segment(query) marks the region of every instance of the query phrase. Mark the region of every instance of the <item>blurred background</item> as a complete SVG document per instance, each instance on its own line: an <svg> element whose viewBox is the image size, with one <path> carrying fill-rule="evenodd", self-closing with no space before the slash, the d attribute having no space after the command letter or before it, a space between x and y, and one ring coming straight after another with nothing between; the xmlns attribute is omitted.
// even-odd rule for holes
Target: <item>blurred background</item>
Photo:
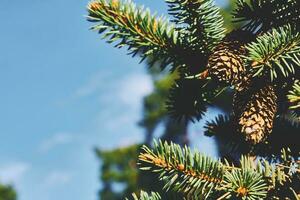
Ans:
<svg viewBox="0 0 300 200"><path fill-rule="evenodd" d="M0 159L0 200L73 200L120 199L141 188L151 188L148 175L140 175L136 168L136 158L141 143L150 143L152 139L160 137L166 140L172 140L182 144L188 144L214 156L218 155L213 139L203 136L202 127L205 121L201 121L195 124L177 124L168 118L164 109L164 100L174 77L158 75L157 69L148 70L145 64L139 64L139 59L127 56L125 50L118 50L100 40L100 36L88 30L90 25L85 19L87 1L55 0L48 1L34 0L20 1L0 0L0 20L1 24L0 41ZM136 4L143 5L160 14L167 14L167 7L163 0L135 0ZM213 119L221 110L217 108L210 108L205 119ZM225 9L228 2L220 0L216 2Z"/></svg>

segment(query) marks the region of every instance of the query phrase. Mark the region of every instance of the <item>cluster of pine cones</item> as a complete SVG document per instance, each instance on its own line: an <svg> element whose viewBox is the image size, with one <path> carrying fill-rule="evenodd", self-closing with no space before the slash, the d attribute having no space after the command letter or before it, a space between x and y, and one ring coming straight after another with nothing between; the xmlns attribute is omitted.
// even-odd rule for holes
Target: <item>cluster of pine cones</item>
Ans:
<svg viewBox="0 0 300 200"><path fill-rule="evenodd" d="M243 134L248 142L252 144L257 144L263 142L272 131L274 119L277 111L278 98L276 94L274 85L264 79L254 78L250 71L251 66L246 66L242 58L244 56L248 54L245 45L253 41L255 38L253 34L249 32L241 30L237 30L228 34L220 44L215 49L208 61L208 72L210 77L220 83L232 86L235 91L233 101L233 110L234 120L236 123L237 131Z"/></svg>

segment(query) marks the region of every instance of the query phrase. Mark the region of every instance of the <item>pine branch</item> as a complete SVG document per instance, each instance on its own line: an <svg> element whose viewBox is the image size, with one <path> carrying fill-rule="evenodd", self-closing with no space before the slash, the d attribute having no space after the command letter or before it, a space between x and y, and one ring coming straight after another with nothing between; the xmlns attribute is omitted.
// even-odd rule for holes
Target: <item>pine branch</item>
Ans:
<svg viewBox="0 0 300 200"><path fill-rule="evenodd" d="M294 83L293 88L294 89L290 91L287 97L288 97L289 101L291 104L290 109L300 110L300 81L298 80L297 79Z"/></svg>
<svg viewBox="0 0 300 200"><path fill-rule="evenodd" d="M258 145L254 148L253 153L259 156L261 156L267 159L271 159L274 155L276 156L280 155L280 153L281 149L286 148L290 148L292 151L293 155L295 158L299 156L298 153L300 149L300 147L297 142L294 141L300 141L299 128L299 121L297 122L292 120L291 122L290 120L283 118L279 118L275 120L272 134L267 138L266 142Z"/></svg>
<svg viewBox="0 0 300 200"><path fill-rule="evenodd" d="M294 188L296 191L300 191L300 176L299 156L295 160L292 152L288 149L282 149L280 158L276 158L277 163L270 163L263 159L259 160L257 165L257 169L259 173L263 174L264 178L269 186L268 191L268 195L266 199L293 199L294 195Z"/></svg>
<svg viewBox="0 0 300 200"><path fill-rule="evenodd" d="M300 17L300 2L297 0L249 0L251 1L245 0L237 0L237 8L233 11L234 22L245 22L244 28L251 31L258 31L258 32L270 30L272 28L276 28L287 24L291 24L299 30L300 26L299 27Z"/></svg>
<svg viewBox="0 0 300 200"><path fill-rule="evenodd" d="M170 90L168 99L166 105L168 112L171 116L177 120L192 121L199 120L203 117L205 113L207 108L217 96L224 92L224 87L218 87L211 81L204 80L192 78L181 78L176 81Z"/></svg>
<svg viewBox="0 0 300 200"><path fill-rule="evenodd" d="M228 194L227 198L234 198L236 197L244 199L264 199L267 195L267 191L268 187L266 183L262 174L256 172L253 168L254 163L249 159L245 157L241 157L241 164L240 168L232 168L232 170L227 170L224 179L222 186L224 190Z"/></svg>
<svg viewBox="0 0 300 200"><path fill-rule="evenodd" d="M232 116L228 116L220 115L216 117L215 120L213 120L209 122L207 121L204 127L205 131L205 135L210 137L213 136L220 134L224 133L223 132L227 133L228 132L232 133L234 128L233 127L233 120Z"/></svg>
<svg viewBox="0 0 300 200"><path fill-rule="evenodd" d="M129 0L128 1L110 0L96 0L91 2L88 6L89 15L88 20L97 24L90 29L97 31L103 35L103 39L106 39L108 43L118 42L115 47L119 48L127 46L130 53L134 56L139 53L143 60L149 58L149 62L152 66L157 61L163 69L164 68L174 61L174 54L170 52L177 48L178 37L178 33L173 26L162 17L158 18L155 16L151 15L149 10L146 10L141 7L136 7L136 5Z"/></svg>
<svg viewBox="0 0 300 200"><path fill-rule="evenodd" d="M212 51L216 44L218 44L224 36L225 30L223 26L223 18L220 13L220 8L216 7L213 0L192 0L188 1L184 0L165 0L168 4L169 8L169 14L175 16L173 21L177 24L182 26L177 29L188 31L184 35L187 44L189 44L190 48L194 49L203 54L204 53L208 54Z"/></svg>
<svg viewBox="0 0 300 200"><path fill-rule="evenodd" d="M178 192L184 193L188 199L206 199L212 197L215 199L220 199L230 197L241 197L244 199L259 199L266 196L268 188L263 175L257 171L253 162L250 158L242 157L240 167L230 166L228 162L223 163L214 160L197 152L192 153L190 149L186 147L182 148L179 146L172 143L171 144L159 142L160 143L155 142L152 150L145 146L143 147L143 151L139 157L141 168L143 170L149 170L160 174L160 179L165 182L165 189L172 189Z"/></svg>
<svg viewBox="0 0 300 200"><path fill-rule="evenodd" d="M256 41L251 43L246 47L249 51L249 55L245 60L251 65L251 69L255 72L254 76L266 74L270 74L270 79L273 80L279 77L288 77L292 74L297 73L300 69L300 33L293 33L291 26L286 26L278 29L274 29L270 32L264 34L258 37Z"/></svg>
<svg viewBox="0 0 300 200"><path fill-rule="evenodd" d="M200 120L206 111L207 103L204 99L204 93L205 89L203 88L206 82L201 80L193 79L178 79L174 84L170 90L168 99L166 103L166 106L169 114L177 120L182 120L189 121L187 120L195 121L193 119Z"/></svg>
<svg viewBox="0 0 300 200"><path fill-rule="evenodd" d="M153 151L144 145L142 154L140 154L139 159L142 170L150 170L160 174L160 179L165 182L165 189L169 190L171 188L176 191L184 193L188 196L193 197L196 195L206 196L210 194L215 187L223 180L224 171L221 163L201 154L197 152L193 153L189 148L185 147L183 149L178 145L159 142L154 143Z"/></svg>
<svg viewBox="0 0 300 200"><path fill-rule="evenodd" d="M133 200L160 200L161 198L159 194L155 192L151 192L149 195L147 192L143 191L141 191L139 197L135 194L132 194ZM127 197L126 200L129 200Z"/></svg>
<svg viewBox="0 0 300 200"><path fill-rule="evenodd" d="M290 111L292 112L289 112L280 116L280 120L285 121L291 126L294 126L296 128L300 128L300 116L294 111Z"/></svg>

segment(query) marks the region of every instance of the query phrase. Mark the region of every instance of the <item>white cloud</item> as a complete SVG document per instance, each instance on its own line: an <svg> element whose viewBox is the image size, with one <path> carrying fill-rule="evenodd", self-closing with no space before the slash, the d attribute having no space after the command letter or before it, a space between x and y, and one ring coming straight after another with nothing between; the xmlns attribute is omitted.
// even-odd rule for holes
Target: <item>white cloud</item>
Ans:
<svg viewBox="0 0 300 200"><path fill-rule="evenodd" d="M144 96L152 92L153 88L152 81L148 75L144 74L132 74L120 80L117 84L113 93L109 93L109 96L105 93L100 96L100 100L101 99L109 98L102 102L102 108L98 116L97 121L101 129L105 126L109 131L114 132L119 132L124 130L124 127L134 126L135 128L137 122L140 120L140 115L142 108L141 103ZM101 123L105 120L105 124ZM107 118L112 119L107 121ZM128 143L127 141L123 143Z"/></svg>
<svg viewBox="0 0 300 200"><path fill-rule="evenodd" d="M148 94L152 92L153 88L152 82L149 76L150 75L142 74L134 74L127 77L121 81L120 88L118 92L118 95L123 103L129 106L137 106L141 102L141 98Z"/></svg>
<svg viewBox="0 0 300 200"><path fill-rule="evenodd" d="M54 171L50 173L46 176L46 177L44 181L45 185L48 186L55 186L59 185L59 186L67 184L71 181L72 177L72 176L69 172L61 171Z"/></svg>
<svg viewBox="0 0 300 200"><path fill-rule="evenodd" d="M100 90L105 84L106 86L107 79L111 76L111 72L108 70L106 71L100 71L94 74L87 82L75 91L75 96L80 97L84 97L89 96L97 92L100 92L97 90Z"/></svg>
<svg viewBox="0 0 300 200"><path fill-rule="evenodd" d="M117 146L122 148L123 147L128 147L128 146L142 142L143 138L143 135L140 133L135 134L137 135L131 135L130 137L126 137L122 138L121 139L117 145Z"/></svg>
<svg viewBox="0 0 300 200"><path fill-rule="evenodd" d="M39 148L41 152L46 152L56 147L56 146L63 145L71 143L74 139L74 136L72 134L64 132L54 134L51 138L49 138L43 142L41 144Z"/></svg>
<svg viewBox="0 0 300 200"><path fill-rule="evenodd" d="M103 71L101 70L93 75L85 84L78 88L75 92L75 97L84 97L89 96L95 94L100 94L100 99L113 99L113 97L117 97L124 103L128 105L132 105L138 103L142 97L150 93L153 88L151 79L149 75L142 73L133 73L116 79L111 72L107 71ZM109 98L107 95L109 92Z"/></svg>
<svg viewBox="0 0 300 200"><path fill-rule="evenodd" d="M109 148L112 146L125 146L142 140L143 136L141 133L141 129L138 129L137 122L140 120L142 108L142 98L153 91L153 84L150 76L144 73L135 72L117 77L113 74L106 74L97 73L84 85L75 92L75 97L84 97L92 95L94 96L98 96L99 101L98 113L95 117L93 124L95 124L95 129L100 134L107 134L104 139L108 139L109 137L118 138L113 140L112 144L105 143L101 144L101 148ZM131 134L124 137L129 137L133 139L124 139L120 133L124 134L124 131L129 132ZM133 136L133 132L137 133Z"/></svg>
<svg viewBox="0 0 300 200"><path fill-rule="evenodd" d="M11 163L0 166L0 180L2 183L9 184L19 184L19 183L27 171L29 170L30 166L29 164L21 162L14 162L16 163Z"/></svg>

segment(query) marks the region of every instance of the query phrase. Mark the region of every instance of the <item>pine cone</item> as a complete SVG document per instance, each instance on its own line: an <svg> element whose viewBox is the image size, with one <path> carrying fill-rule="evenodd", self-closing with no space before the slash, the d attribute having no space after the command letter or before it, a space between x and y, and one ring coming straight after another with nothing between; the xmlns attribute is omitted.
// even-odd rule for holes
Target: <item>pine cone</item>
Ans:
<svg viewBox="0 0 300 200"><path fill-rule="evenodd" d="M246 104L250 98L251 96L251 94L255 93L254 88L257 87L257 86L252 83L255 82L251 74L247 74L247 75L243 77L241 81L238 82L235 86L235 91L233 97L233 116L238 117L236 118L240 117L240 116L244 110Z"/></svg>
<svg viewBox="0 0 300 200"><path fill-rule="evenodd" d="M272 132L274 118L277 111L277 96L274 87L270 85L266 86L251 94L250 93L250 98L246 101L248 95L244 94L250 91L248 89L240 95L236 94L234 98L234 106L236 107L234 110L236 119L238 120L238 131L245 135L247 141L253 144L257 144L263 142L268 135Z"/></svg>
<svg viewBox="0 0 300 200"><path fill-rule="evenodd" d="M214 79L216 79L220 82L223 82L227 84L233 85L242 78L241 76L244 72L245 71L245 67L243 66L242 61L240 57L232 53L229 50L225 49L223 50L217 51L210 57L209 62L209 72L210 76Z"/></svg>
<svg viewBox="0 0 300 200"><path fill-rule="evenodd" d="M238 30L232 32L226 36L222 42L216 47L214 53L209 57L208 64L208 68L210 76L214 79L226 84L235 85L241 81L245 75L246 69L244 65L242 60L241 55L245 55L247 53L244 45L252 40L253 35L250 33L242 30Z"/></svg>

